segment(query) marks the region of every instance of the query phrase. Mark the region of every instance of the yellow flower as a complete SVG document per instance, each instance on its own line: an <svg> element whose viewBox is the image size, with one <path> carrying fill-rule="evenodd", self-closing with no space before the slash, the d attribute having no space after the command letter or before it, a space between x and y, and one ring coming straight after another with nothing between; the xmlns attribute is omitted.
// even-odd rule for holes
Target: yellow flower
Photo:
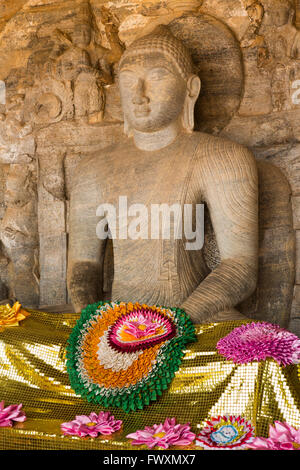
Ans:
<svg viewBox="0 0 300 470"><path fill-rule="evenodd" d="M0 327L2 329L1 327L10 327L19 326L19 322L23 320L30 315L29 313L21 308L21 304L19 302L15 302L15 303L12 307L8 304L4 305L0 305Z"/></svg>

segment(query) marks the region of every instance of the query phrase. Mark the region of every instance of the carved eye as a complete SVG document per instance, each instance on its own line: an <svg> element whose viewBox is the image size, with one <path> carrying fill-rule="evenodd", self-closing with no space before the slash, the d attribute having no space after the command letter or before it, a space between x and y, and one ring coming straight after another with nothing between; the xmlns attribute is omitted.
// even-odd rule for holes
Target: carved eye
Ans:
<svg viewBox="0 0 300 470"><path fill-rule="evenodd" d="M163 67L158 67L160 68L155 68L150 70L147 75L147 78L152 81L158 81L162 80L166 78L169 78L172 73L167 69Z"/></svg>
<svg viewBox="0 0 300 470"><path fill-rule="evenodd" d="M126 71L122 71L120 75L120 82L127 87L132 86L137 82L137 78L136 74L133 73L135 72L124 70Z"/></svg>

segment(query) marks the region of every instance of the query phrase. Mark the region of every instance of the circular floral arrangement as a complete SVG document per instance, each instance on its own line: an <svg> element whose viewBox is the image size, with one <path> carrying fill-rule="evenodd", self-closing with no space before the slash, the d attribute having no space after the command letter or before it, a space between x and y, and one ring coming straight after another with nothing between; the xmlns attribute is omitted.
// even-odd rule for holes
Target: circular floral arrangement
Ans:
<svg viewBox="0 0 300 470"><path fill-rule="evenodd" d="M278 325L271 324L266 322L256 323L253 322L236 328L225 337L219 340L217 344L218 352L229 360L239 364L265 360L272 357L279 364L285 366L291 364L296 364L300 362L300 339L292 333L282 328Z"/></svg>
<svg viewBox="0 0 300 470"><path fill-rule="evenodd" d="M240 450L246 448L254 439L254 428L250 422L239 416L238 417L225 415L226 416L220 416L213 418L206 422L206 425L196 437L196 445L209 450Z"/></svg>
<svg viewBox="0 0 300 470"><path fill-rule="evenodd" d="M108 407L122 407L126 412L142 409L152 401L156 400L169 385L180 365L184 347L188 343L196 340L194 325L182 309L119 302L115 303L99 302L88 306L82 310L82 314L70 336L67 348L67 369L69 374L71 385L74 391L89 401Z"/></svg>

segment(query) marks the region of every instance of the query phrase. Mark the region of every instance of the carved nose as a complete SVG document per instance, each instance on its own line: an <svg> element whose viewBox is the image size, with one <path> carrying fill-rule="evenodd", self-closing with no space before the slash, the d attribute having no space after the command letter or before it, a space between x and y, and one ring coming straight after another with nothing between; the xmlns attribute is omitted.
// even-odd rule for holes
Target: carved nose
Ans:
<svg viewBox="0 0 300 470"><path fill-rule="evenodd" d="M138 79L138 83L137 83L134 95L132 99L133 104L141 105L149 103L149 98L145 95L144 90L144 83L142 79Z"/></svg>

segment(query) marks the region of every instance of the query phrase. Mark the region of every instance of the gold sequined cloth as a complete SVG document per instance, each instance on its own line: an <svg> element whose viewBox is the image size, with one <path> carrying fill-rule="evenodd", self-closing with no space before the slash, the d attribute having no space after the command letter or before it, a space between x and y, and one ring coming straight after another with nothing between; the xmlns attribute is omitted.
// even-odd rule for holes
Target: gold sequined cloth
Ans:
<svg viewBox="0 0 300 470"><path fill-rule="evenodd" d="M83 438L62 435L60 429L61 423L73 420L75 416L101 411L98 405L87 403L71 389L65 365L65 347L71 330L79 316L78 314L51 314L30 310L31 316L27 318L17 328L7 328L0 332L0 401L5 400L5 406L21 403L28 419L23 423L17 423L11 428L0 428L0 449L77 449L81 450L102 449L114 450L129 449L136 449L125 436L148 425L158 424L168 417L176 417L178 422L182 424L190 422L193 431L197 433L207 419L221 414L242 415L252 421L256 429L256 435L267 437L269 425L275 420L284 421L297 428L300 428L300 392L299 371L296 366L281 367L273 360L257 363L235 365L218 354L216 350L216 342L244 322L228 322L200 325L196 327L198 341L188 346L180 367L168 390L155 402L141 411L126 413L119 409L109 408L115 417L123 420L123 428L111 437Z"/></svg>

